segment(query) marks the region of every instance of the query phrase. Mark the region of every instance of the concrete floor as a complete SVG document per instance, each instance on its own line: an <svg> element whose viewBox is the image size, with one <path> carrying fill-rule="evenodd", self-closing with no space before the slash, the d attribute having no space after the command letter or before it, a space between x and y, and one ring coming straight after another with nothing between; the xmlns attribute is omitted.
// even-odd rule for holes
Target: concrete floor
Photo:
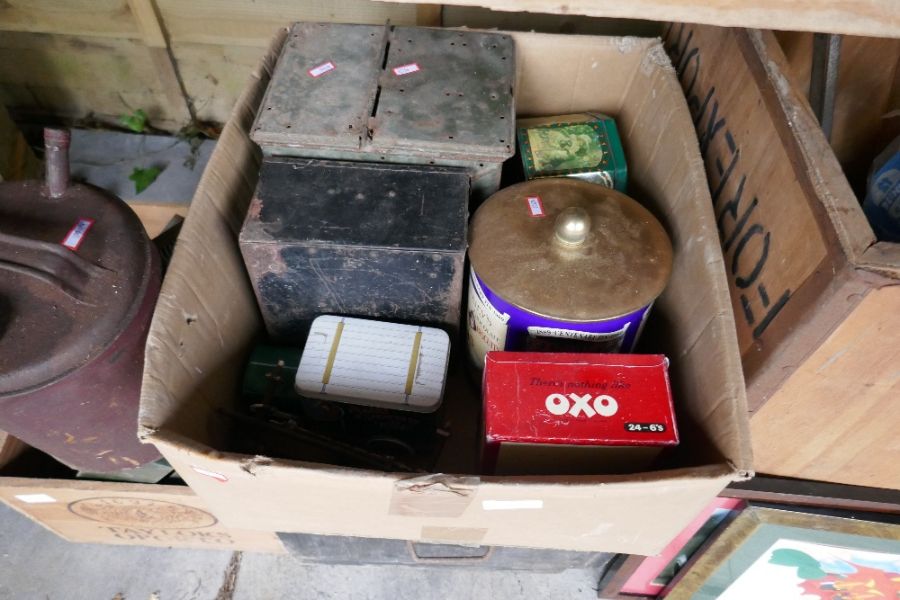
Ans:
<svg viewBox="0 0 900 600"><path fill-rule="evenodd" d="M228 600L295 599L426 600L441 598L485 600L564 598L568 600L597 599L598 569L572 569L554 574L442 567L432 567L304 565L290 555L268 555L206 550L165 549L148 547L75 544L63 540L0 503L0 600Z"/></svg>

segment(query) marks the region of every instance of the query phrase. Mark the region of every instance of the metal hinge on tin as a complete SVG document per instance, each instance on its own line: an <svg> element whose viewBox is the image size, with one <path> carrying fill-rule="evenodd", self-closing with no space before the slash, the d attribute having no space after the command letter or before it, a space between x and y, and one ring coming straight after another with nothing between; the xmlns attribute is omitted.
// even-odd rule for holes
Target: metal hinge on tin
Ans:
<svg viewBox="0 0 900 600"><path fill-rule="evenodd" d="M449 361L449 336L441 329L337 316L325 315L314 319L296 375L295 388L298 393L307 397L389 409L428 413L436 411L441 403Z"/></svg>
<svg viewBox="0 0 900 600"><path fill-rule="evenodd" d="M512 37L503 34L426 28L318 23L296 23L291 28L250 134L267 155L466 167L471 175L474 196L484 198L499 188L501 164L514 154L515 118L513 95L515 80L515 55Z"/></svg>

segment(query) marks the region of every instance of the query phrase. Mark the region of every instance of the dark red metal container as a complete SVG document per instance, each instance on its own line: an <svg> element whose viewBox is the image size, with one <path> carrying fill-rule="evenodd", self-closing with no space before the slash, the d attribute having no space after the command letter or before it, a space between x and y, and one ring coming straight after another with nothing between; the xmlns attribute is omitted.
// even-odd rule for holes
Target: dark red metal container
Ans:
<svg viewBox="0 0 900 600"><path fill-rule="evenodd" d="M137 437L137 419L145 343L161 280L159 259L137 216L123 201L91 185L68 183L68 131L46 130L47 181L0 182L0 428L76 469L105 472L137 467L160 457L154 446L141 444Z"/></svg>

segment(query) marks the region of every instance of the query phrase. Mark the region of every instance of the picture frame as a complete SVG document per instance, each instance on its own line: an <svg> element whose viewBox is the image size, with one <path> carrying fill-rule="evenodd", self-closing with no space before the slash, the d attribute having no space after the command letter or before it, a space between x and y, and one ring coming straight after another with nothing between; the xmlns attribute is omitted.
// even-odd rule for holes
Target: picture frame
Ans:
<svg viewBox="0 0 900 600"><path fill-rule="evenodd" d="M787 505L803 510L817 509L900 515L900 490L877 488L789 478L785 478L757 475L751 480L730 484L719 496L741 499L752 504L768 504Z"/></svg>
<svg viewBox="0 0 900 600"><path fill-rule="evenodd" d="M660 595L681 569L686 566L693 556L701 551L707 542L745 507L746 503L739 499L721 497L715 499L656 556L619 555L610 562L600 582L598 598L609 600L635 600L641 598L654 598Z"/></svg>
<svg viewBox="0 0 900 600"><path fill-rule="evenodd" d="M882 586L886 597L894 597L900 590L900 525L753 506L749 506L736 517L694 562L682 571L663 593L667 600L720 598L724 600L750 597L793 598L808 600L818 594L821 599L852 598L852 595L838 596L837 592L848 594L864 589L859 586Z"/></svg>

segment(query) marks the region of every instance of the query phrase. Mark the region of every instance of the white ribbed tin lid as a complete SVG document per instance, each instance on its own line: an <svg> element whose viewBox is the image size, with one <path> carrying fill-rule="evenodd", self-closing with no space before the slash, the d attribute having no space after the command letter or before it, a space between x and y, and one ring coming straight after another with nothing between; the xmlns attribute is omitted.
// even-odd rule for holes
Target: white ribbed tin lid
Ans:
<svg viewBox="0 0 900 600"><path fill-rule="evenodd" d="M426 413L434 412L441 404L449 361L449 336L441 329L338 316L326 315L314 319L297 371L294 387L299 394L311 398L398 410Z"/></svg>

